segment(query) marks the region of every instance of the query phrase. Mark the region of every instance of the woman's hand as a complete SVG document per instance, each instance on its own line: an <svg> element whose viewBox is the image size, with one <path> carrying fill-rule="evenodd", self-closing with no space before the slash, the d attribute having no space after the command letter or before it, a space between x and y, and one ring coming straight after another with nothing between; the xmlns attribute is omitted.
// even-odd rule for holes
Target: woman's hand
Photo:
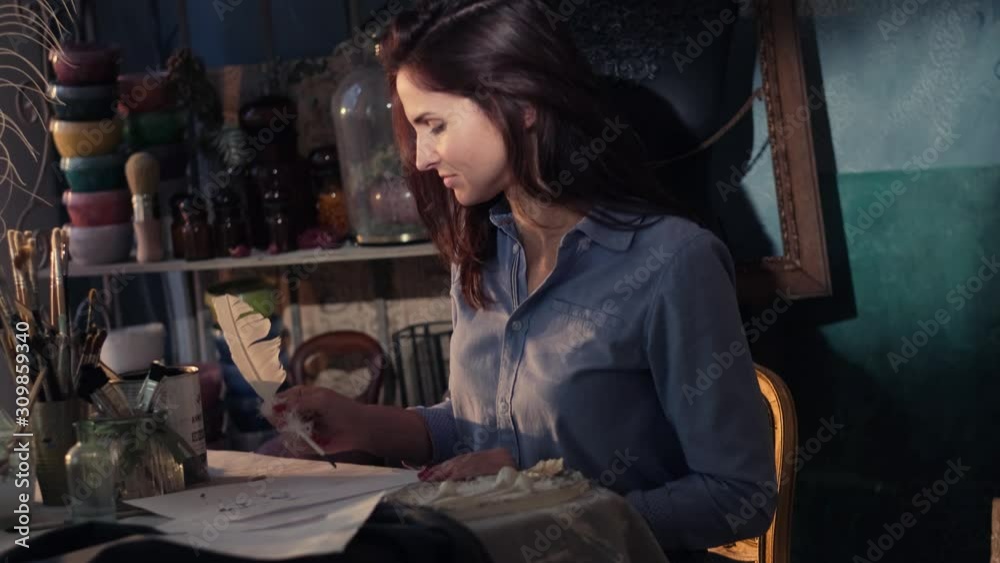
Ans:
<svg viewBox="0 0 1000 563"><path fill-rule="evenodd" d="M508 449L502 448L496 448L464 454L445 461L439 464L425 469L419 474L419 478L424 481L436 481L464 479L478 476L495 474L503 468L508 466L516 468L516 464Z"/></svg>
<svg viewBox="0 0 1000 563"><path fill-rule="evenodd" d="M311 438L328 453L334 453L352 450L366 450L368 439L368 426L365 420L366 406L329 389L315 386L297 386L276 395L277 403L267 418L274 425L281 430L285 425L285 418L290 411L295 411L302 420L309 422L313 425ZM289 444L289 449L301 451L312 451L303 443Z"/></svg>

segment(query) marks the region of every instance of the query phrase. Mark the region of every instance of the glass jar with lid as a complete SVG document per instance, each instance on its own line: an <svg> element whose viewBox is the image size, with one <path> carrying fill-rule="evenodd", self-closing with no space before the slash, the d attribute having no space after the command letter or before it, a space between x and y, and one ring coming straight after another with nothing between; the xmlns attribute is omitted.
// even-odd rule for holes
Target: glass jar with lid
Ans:
<svg viewBox="0 0 1000 563"><path fill-rule="evenodd" d="M355 67L340 83L332 97L332 108L339 160L344 189L347 196L348 214L358 244L404 243L427 240L428 233L417 212L415 201L402 174L402 168L392 129L392 107L383 69L377 61L377 43L375 49L364 53L356 62Z"/></svg>

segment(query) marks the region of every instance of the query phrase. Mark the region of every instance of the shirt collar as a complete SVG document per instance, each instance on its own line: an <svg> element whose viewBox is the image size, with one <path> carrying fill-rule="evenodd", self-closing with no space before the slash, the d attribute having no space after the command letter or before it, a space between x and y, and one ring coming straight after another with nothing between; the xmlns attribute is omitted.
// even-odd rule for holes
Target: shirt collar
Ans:
<svg viewBox="0 0 1000 563"><path fill-rule="evenodd" d="M582 218L569 232L579 231L592 241L608 249L618 251L624 251L628 249L634 236L634 230L621 230L604 225L588 216ZM512 211L506 197L501 197L499 201L490 208L489 215L491 222L514 239L518 240ZM600 206L597 211L601 214L624 221L634 220L637 215L614 211Z"/></svg>

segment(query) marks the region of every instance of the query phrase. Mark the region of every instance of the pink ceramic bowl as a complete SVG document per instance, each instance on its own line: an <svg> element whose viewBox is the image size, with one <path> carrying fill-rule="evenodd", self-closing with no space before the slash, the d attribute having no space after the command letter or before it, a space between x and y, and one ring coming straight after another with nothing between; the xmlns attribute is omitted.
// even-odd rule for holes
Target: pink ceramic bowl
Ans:
<svg viewBox="0 0 1000 563"><path fill-rule="evenodd" d="M73 86L114 83L117 79L120 60L120 49L113 45L102 45L95 43L86 43L66 42L61 44L59 50L52 50L49 57L59 85Z"/></svg>
<svg viewBox="0 0 1000 563"><path fill-rule="evenodd" d="M64 191L63 196L63 202L70 216L71 224L76 227L94 227L131 222L132 207L131 202L131 193L124 189L93 192L80 192Z"/></svg>

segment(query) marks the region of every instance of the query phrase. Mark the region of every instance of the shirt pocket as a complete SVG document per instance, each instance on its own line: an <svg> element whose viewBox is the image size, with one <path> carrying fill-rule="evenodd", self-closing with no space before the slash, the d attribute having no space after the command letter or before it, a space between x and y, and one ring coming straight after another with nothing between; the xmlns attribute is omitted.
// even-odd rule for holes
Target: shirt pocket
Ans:
<svg viewBox="0 0 1000 563"><path fill-rule="evenodd" d="M554 314L553 330L557 331L558 336L556 340L562 347L575 350L589 345L593 345L611 338L622 325L622 320L605 312L561 299L551 299L550 306Z"/></svg>

